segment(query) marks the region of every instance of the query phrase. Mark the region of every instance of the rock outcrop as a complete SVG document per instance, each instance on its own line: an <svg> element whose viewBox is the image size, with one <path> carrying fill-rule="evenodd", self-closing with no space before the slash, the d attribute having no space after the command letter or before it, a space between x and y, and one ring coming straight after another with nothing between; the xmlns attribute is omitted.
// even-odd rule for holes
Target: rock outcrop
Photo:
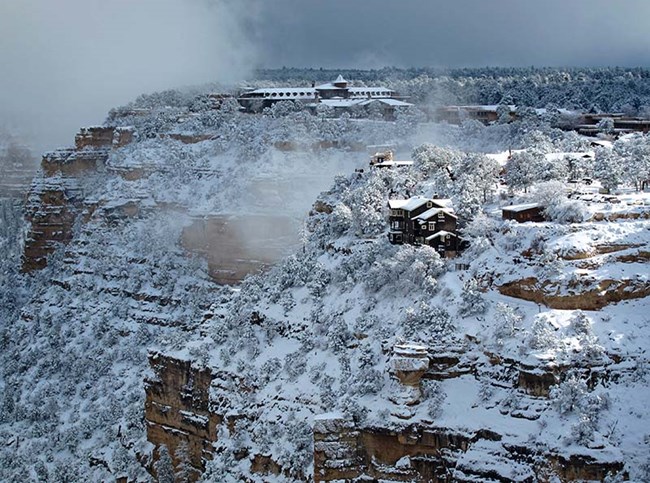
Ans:
<svg viewBox="0 0 650 483"><path fill-rule="evenodd" d="M397 426L361 423L342 413L328 413L315 416L313 424L314 462L313 482L342 481L466 482L485 481L518 482L548 481L551 474L559 477L560 481L591 480L602 481L609 474L617 474L623 470L623 462L604 458L574 454L561 454L532 445L513 444L504 436L488 428L469 430L440 426L430 421L405 422ZM155 376L145 380L146 396L145 416L149 440L156 448L154 459L163 444L169 449L174 466L181 463L175 452L182 445L189 449L188 460L194 470L193 479L198 477L214 454L214 448L221 426L232 436L238 416L223 409L229 407L228 400L235 397L232 391L249 391L235 375L194 365L189 361L153 353L149 360ZM469 361L461 355L427 353L426 348L415 346L397 346L393 352L389 369L401 386L408 389L408 396L419 396L421 380L463 377L482 377L489 385L492 377L490 367L516 364L516 361L502 361L498 357ZM564 375L562 368L544 367L535 368L521 365L511 383L529 402L521 405L533 407L548 396L550 387L560 381ZM287 473L270 455L261 455L244 448L238 454L237 458L250 460L251 471L263 474ZM515 418L535 419L534 410L517 408L509 415ZM419 397L393 400L395 406L419 405Z"/></svg>
<svg viewBox="0 0 650 483"><path fill-rule="evenodd" d="M212 444L217 438L217 428L224 420L209 410L209 392L213 377L210 370L193 367L190 361L184 361L163 356L153 352L150 356L150 364L154 372L154 377L145 380L146 399L145 406L145 417L147 425L147 437L158 449L164 444L168 449L174 465L178 466L181 462L179 458L179 446L184 443L187 445L187 462L193 469L194 480L198 477L205 467L205 461L212 458ZM158 450L153 457L158 459Z"/></svg>
<svg viewBox="0 0 650 483"><path fill-rule="evenodd" d="M25 243L22 270L28 272L44 268L47 264L47 256L53 252L58 244L66 244L71 241L73 234L73 226L84 208L84 193L80 182L84 176L103 170L111 149L119 148L133 141L134 137L133 130L129 128L91 127L81 129L75 138L75 147L63 149L47 153L42 158L41 167L43 176L34 181L29 193L25 218L32 224Z"/></svg>
<svg viewBox="0 0 650 483"><path fill-rule="evenodd" d="M650 283L641 279L627 279L617 280L609 279L597 281L591 280L584 280L580 282L580 286L562 286L559 282L545 281L539 281L534 277L506 283L497 288L501 294L534 302L554 309L571 310L598 310L610 304L626 300L646 297L650 295Z"/></svg>

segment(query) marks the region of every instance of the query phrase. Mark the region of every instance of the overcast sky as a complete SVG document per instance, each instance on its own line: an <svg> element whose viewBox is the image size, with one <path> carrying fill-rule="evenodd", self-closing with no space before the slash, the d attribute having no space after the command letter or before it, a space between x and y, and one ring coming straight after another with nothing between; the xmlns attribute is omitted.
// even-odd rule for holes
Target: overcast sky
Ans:
<svg viewBox="0 0 650 483"><path fill-rule="evenodd" d="M650 66L650 0L183 0L0 0L0 123L29 135L38 149L71 143L78 126L102 123L109 108L126 103L141 93L210 81L233 82L250 76L255 67L309 66L314 67L451 66L602 66L607 65Z"/></svg>
<svg viewBox="0 0 650 483"><path fill-rule="evenodd" d="M325 1L273 0L266 3L258 33L263 55L261 60L268 67L305 65L331 67L379 67L384 65L409 66L558 66L573 65L582 66L607 65L650 66L650 0L642 0L329 0Z"/></svg>

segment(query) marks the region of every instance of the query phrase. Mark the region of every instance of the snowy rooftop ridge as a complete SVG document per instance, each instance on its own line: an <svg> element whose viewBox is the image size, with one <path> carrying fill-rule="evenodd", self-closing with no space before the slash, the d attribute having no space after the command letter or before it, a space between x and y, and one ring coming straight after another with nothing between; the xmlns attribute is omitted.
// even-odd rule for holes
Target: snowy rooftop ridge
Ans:
<svg viewBox="0 0 650 483"><path fill-rule="evenodd" d="M390 209L402 209L407 211L411 211L416 209L427 203L431 203L431 207L438 209L444 208L450 211L452 206L452 201L449 199L433 199L417 195L408 199L394 199L388 200L388 205Z"/></svg>
<svg viewBox="0 0 650 483"><path fill-rule="evenodd" d="M432 208L428 210L414 218L415 219L421 220L425 221L436 215L440 213L444 213L452 217L457 219L457 217L451 209L443 208L439 208L435 207L437 208Z"/></svg>
<svg viewBox="0 0 650 483"><path fill-rule="evenodd" d="M444 230L440 230L434 234L429 236L425 238L425 240L429 241L439 237L441 237L449 235L455 237L457 237L457 235L453 233Z"/></svg>
<svg viewBox="0 0 650 483"><path fill-rule="evenodd" d="M521 204L511 205L503 207L502 208L503 211L507 211L518 212L536 208L542 208L542 206L538 203L524 203L526 204Z"/></svg>

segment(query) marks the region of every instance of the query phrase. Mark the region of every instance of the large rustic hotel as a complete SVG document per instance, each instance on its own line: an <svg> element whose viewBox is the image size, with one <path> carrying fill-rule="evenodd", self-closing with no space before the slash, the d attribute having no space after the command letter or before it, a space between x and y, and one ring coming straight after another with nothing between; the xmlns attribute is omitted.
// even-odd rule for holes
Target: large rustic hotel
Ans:
<svg viewBox="0 0 650 483"><path fill-rule="evenodd" d="M331 107L335 110L347 110L356 106L367 107L376 102L384 110L392 111L396 108L407 107L413 105L405 101L393 90L383 87L351 87L348 81L339 75L337 79L331 82L311 87L296 87L262 88L243 93L238 100L245 109L250 112L257 112L278 102L285 101L296 101L305 103L308 107L315 108L320 104Z"/></svg>

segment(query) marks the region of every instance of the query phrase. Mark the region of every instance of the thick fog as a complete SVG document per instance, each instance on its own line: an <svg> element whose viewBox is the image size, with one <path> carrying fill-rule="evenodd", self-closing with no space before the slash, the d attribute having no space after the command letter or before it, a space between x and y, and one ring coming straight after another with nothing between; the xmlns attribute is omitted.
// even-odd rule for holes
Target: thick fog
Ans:
<svg viewBox="0 0 650 483"><path fill-rule="evenodd" d="M234 82L247 76L253 63L253 51L242 26L241 3L209 0L0 0L0 124L14 132L18 132L39 150L70 144L79 126L101 124L110 108L125 104L142 93L207 82Z"/></svg>

